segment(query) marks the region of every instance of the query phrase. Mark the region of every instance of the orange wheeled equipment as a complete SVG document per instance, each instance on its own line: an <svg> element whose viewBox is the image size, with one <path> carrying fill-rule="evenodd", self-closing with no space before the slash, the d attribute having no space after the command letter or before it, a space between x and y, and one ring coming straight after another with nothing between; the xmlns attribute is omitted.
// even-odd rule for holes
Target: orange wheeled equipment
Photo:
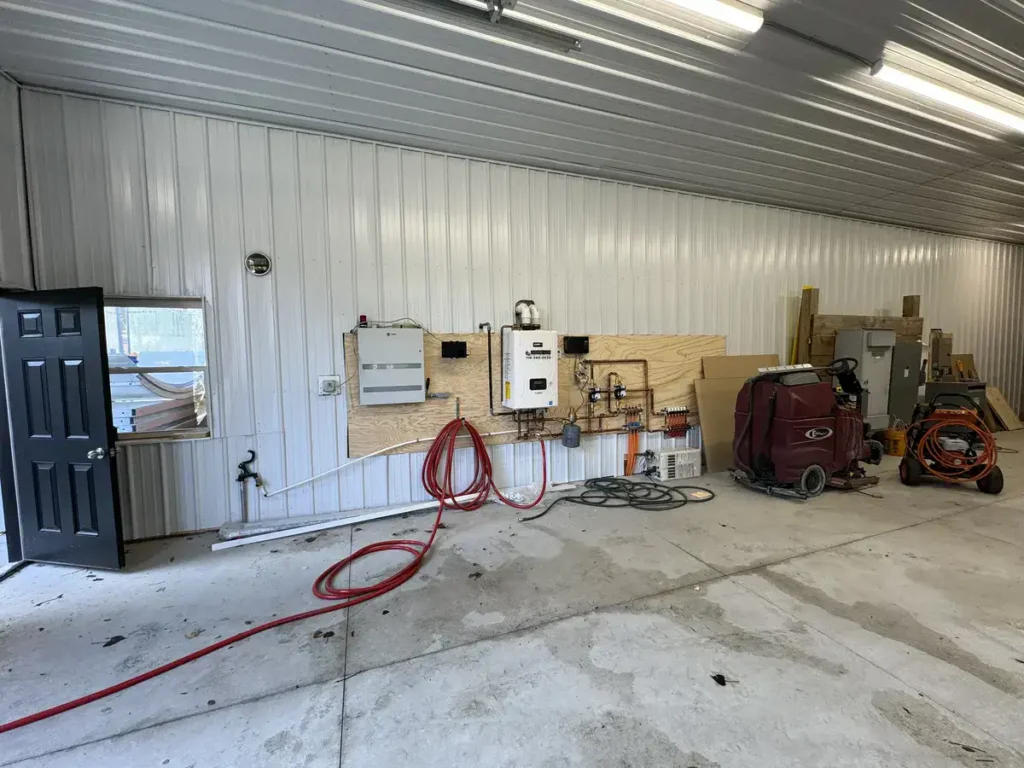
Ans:
<svg viewBox="0 0 1024 768"><path fill-rule="evenodd" d="M905 485L916 486L929 476L947 483L975 483L983 493L998 494L1003 490L1003 475L997 464L998 450L993 435L984 422L979 405L967 395L944 393L935 396L930 402L918 404L915 408L913 422L906 432L907 448L899 468L900 479Z"/></svg>

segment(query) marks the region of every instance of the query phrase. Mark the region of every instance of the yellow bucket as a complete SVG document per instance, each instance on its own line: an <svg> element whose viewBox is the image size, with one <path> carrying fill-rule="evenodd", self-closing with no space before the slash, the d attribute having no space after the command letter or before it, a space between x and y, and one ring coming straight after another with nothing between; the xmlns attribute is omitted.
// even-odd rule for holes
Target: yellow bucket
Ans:
<svg viewBox="0 0 1024 768"><path fill-rule="evenodd" d="M906 430L891 428L885 431L884 436L884 447L886 455L901 457L906 453Z"/></svg>

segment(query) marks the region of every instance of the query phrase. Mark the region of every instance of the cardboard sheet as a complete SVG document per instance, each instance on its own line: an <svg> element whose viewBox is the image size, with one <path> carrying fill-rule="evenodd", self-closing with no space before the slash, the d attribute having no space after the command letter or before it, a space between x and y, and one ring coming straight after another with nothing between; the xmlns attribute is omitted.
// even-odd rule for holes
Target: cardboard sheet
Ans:
<svg viewBox="0 0 1024 768"><path fill-rule="evenodd" d="M745 381L758 373L759 368L780 365L779 357L775 354L759 355L709 356L702 359L705 378L695 380L695 387L707 472L719 472L729 470L732 465L732 444L734 432L734 415L736 398Z"/></svg>
<svg viewBox="0 0 1024 768"><path fill-rule="evenodd" d="M734 378L700 379L695 381L696 397L699 411L701 415L701 430L706 466L709 473L726 471L732 467L732 448L734 429L734 415L736 398L747 377L732 377Z"/></svg>

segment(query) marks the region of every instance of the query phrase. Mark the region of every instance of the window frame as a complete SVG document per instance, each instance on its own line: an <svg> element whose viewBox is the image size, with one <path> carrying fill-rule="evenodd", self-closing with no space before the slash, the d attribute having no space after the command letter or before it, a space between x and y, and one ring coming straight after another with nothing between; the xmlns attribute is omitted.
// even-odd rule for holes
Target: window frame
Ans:
<svg viewBox="0 0 1024 768"><path fill-rule="evenodd" d="M169 373L201 373L207 398L206 425L202 427L133 433L117 431L111 423L116 436L115 443L119 445L130 444L134 445L175 441L212 439L213 435L209 379L209 330L205 299L201 297L172 296L168 297L153 297L115 294L103 296L103 312L109 307L160 309L200 309L203 314L203 341L206 366L136 366L130 367L110 365L108 356L108 377L114 375L139 375Z"/></svg>

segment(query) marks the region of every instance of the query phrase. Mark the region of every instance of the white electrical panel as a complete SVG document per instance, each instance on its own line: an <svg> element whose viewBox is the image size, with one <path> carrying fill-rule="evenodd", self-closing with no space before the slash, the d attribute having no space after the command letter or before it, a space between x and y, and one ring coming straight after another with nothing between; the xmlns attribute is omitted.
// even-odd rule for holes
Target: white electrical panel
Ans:
<svg viewBox="0 0 1024 768"><path fill-rule="evenodd" d="M423 332L421 328L388 328L359 328L357 332L359 399L360 405L374 405L424 402L425 398Z"/></svg>
<svg viewBox="0 0 1024 768"><path fill-rule="evenodd" d="M557 332L548 330L519 330L506 328L503 333L502 386L502 406L517 410L546 408L556 406L558 401L558 380Z"/></svg>
<svg viewBox="0 0 1024 768"><path fill-rule="evenodd" d="M659 454L657 467L659 477L662 481L699 477L701 473L701 449L681 449L673 451L664 451Z"/></svg>

